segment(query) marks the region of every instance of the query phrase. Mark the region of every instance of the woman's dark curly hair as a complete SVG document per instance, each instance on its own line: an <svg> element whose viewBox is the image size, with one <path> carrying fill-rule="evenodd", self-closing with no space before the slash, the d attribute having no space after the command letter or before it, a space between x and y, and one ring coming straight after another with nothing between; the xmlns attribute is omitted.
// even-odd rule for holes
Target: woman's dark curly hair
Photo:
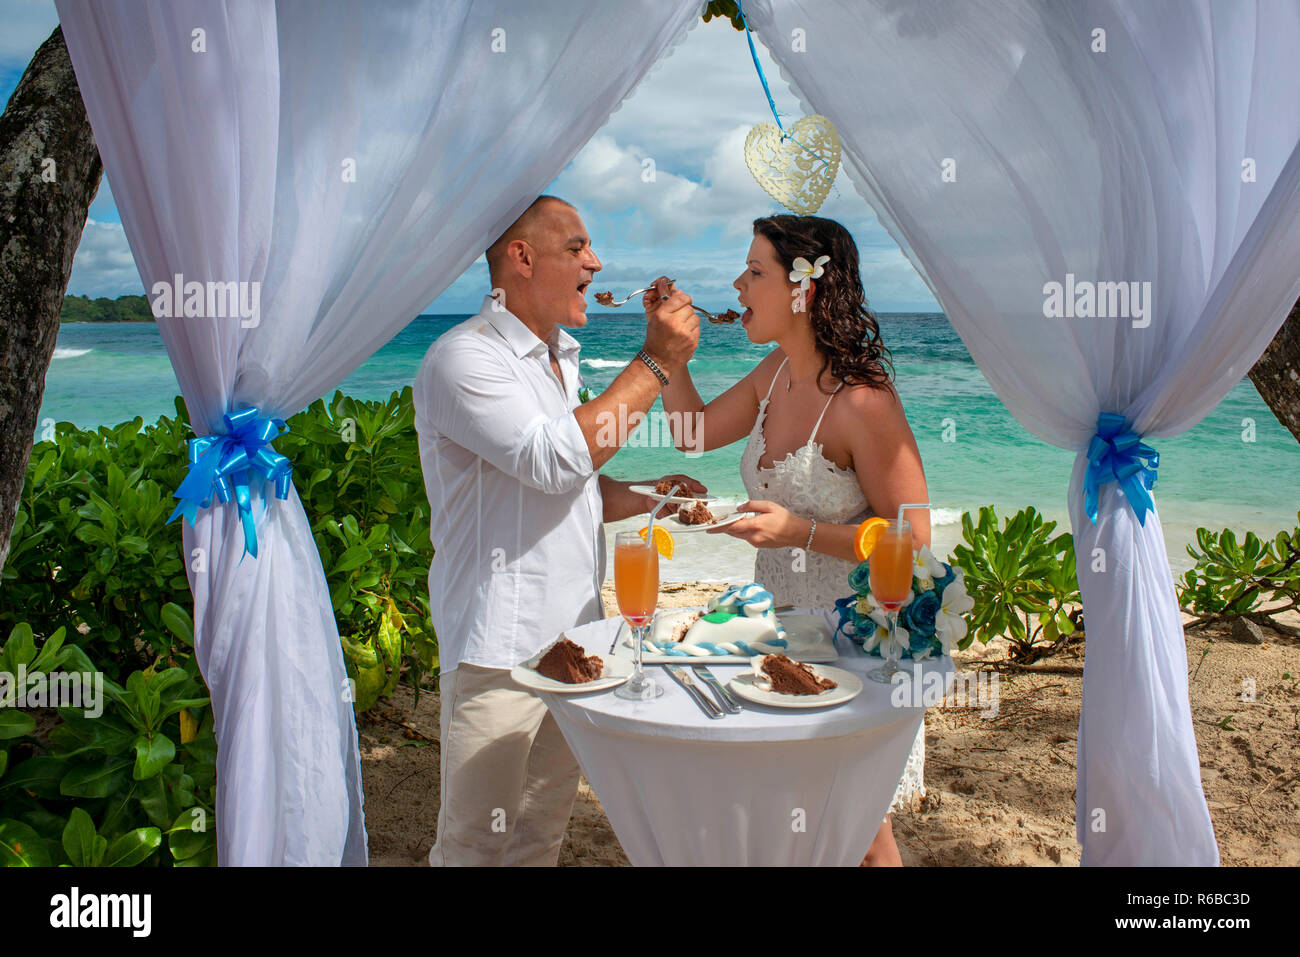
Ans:
<svg viewBox="0 0 1300 957"><path fill-rule="evenodd" d="M889 388L894 372L891 354L882 341L876 316L868 309L859 271L859 257L856 245L848 231L834 220L810 216L778 215L755 219L753 231L771 242L787 274L797 256L813 264L820 255L828 255L831 260L823 265L823 275L814 281L816 286L809 312L817 350L824 358L818 381L821 392L820 375L829 367L832 376L847 384L866 384L876 388Z"/></svg>

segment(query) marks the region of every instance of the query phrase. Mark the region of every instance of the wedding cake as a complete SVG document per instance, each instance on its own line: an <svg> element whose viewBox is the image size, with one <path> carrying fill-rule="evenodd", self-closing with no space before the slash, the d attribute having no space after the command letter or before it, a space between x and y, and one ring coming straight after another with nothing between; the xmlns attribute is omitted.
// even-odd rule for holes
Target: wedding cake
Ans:
<svg viewBox="0 0 1300 957"><path fill-rule="evenodd" d="M645 651L673 656L694 657L733 655L751 656L784 652L788 644L785 631L773 610L773 595L758 582L732 587L709 602L708 611L679 614L662 614L655 619Z"/></svg>

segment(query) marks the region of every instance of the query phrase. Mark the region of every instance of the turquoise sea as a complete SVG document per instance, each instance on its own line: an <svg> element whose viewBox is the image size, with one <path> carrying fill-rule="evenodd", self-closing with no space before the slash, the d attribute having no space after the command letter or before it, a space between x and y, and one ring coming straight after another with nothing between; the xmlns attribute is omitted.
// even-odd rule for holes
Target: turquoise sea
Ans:
<svg viewBox="0 0 1300 957"><path fill-rule="evenodd" d="M1073 453L1044 444L1023 429L997 399L946 318L940 314L887 314L880 318L883 339L893 352L899 389L922 455L934 511L936 551L943 553L960 539L960 513L991 503L1002 517L1031 504L1069 530L1066 495ZM1154 491L1175 573L1192 565L1184 550L1197 525L1270 535L1295 525L1300 498L1300 445L1278 422L1245 377L1217 408L1188 433L1153 442L1160 454L1159 481ZM178 386L154 324L77 324L63 325L47 379L41 418L72 422L83 428L172 414ZM604 470L616 478L641 478L679 471L694 475L716 493L738 502L747 498L737 470L743 442L690 459L668 447L634 447L654 432L650 424ZM342 391L361 398L382 398L412 382L429 343L466 316L420 316L341 384ZM602 390L633 357L644 337L644 319L636 314L593 312L586 328L573 332L582 344L582 376L594 393ZM713 398L746 373L771 347L751 345L739 326L705 326L690 370L703 398ZM752 573L753 549L725 536L693 535L663 572L665 580L742 580ZM955 420L955 441L943 441L943 419Z"/></svg>

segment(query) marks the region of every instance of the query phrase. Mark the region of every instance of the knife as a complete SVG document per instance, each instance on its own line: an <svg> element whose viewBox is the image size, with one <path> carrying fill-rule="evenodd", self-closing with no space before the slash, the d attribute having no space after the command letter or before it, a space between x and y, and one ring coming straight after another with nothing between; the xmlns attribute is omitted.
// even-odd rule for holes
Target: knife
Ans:
<svg viewBox="0 0 1300 957"><path fill-rule="evenodd" d="M692 665L692 670L711 688L723 710L731 714L739 714L743 707L736 701L732 695L703 664Z"/></svg>
<svg viewBox="0 0 1300 957"><path fill-rule="evenodd" d="M709 718L716 719L723 717L723 712L707 698L681 666L669 664L665 664L664 669L695 701Z"/></svg>

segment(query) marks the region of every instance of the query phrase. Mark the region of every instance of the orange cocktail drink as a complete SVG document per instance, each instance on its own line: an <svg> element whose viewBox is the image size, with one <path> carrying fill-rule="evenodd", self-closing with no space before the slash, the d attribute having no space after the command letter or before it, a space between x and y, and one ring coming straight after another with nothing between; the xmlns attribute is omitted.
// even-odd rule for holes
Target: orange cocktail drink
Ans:
<svg viewBox="0 0 1300 957"><path fill-rule="evenodd" d="M882 531L869 558L870 583L871 591L877 602L888 611L894 612L904 603L911 589L914 568L910 523L903 522L908 528L899 528L892 523Z"/></svg>
<svg viewBox="0 0 1300 957"><path fill-rule="evenodd" d="M898 612L911 593L914 568L911 524L905 520L895 520L882 530L869 557L869 577L871 593L877 603L883 607L889 618L889 639L885 663L882 667L869 672L867 677L880 683L891 683L895 674L902 673L896 662L900 654L896 638Z"/></svg>
<svg viewBox="0 0 1300 957"><path fill-rule="evenodd" d="M615 536L614 561L615 594L618 606L631 631L634 665L632 677L613 693L618 697L646 702L663 694L663 689L644 673L642 666L643 649L650 632L650 624L656 608L659 583L659 552L654 535L649 533L643 541L638 532L622 531Z"/></svg>
<svg viewBox="0 0 1300 957"><path fill-rule="evenodd" d="M616 543L614 561L615 590L619 610L630 625L637 626L647 624L653 616L656 607L659 582L658 551L653 542L642 542L638 537L635 542L625 541Z"/></svg>

